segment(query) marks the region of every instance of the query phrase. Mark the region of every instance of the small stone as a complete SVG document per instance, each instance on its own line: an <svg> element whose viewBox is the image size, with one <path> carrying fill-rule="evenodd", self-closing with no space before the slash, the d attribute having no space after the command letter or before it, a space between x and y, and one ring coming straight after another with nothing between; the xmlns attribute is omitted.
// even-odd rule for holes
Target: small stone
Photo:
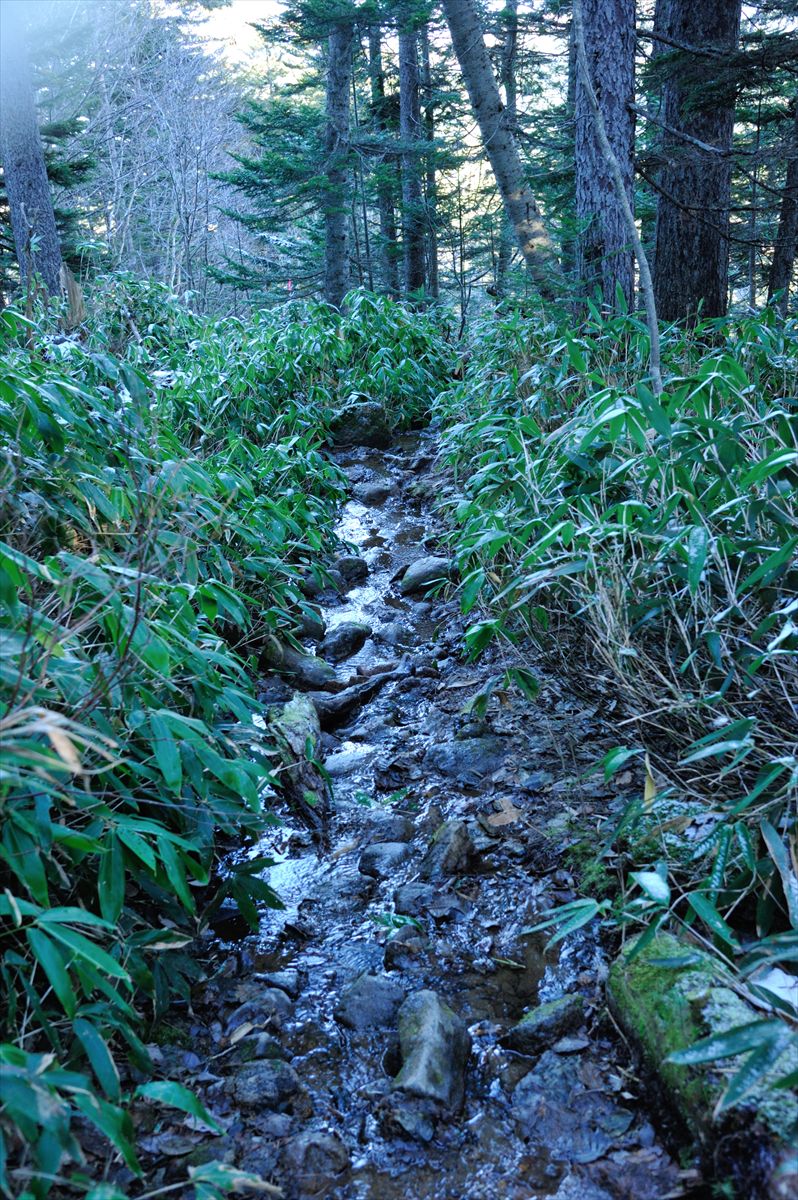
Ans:
<svg viewBox="0 0 798 1200"><path fill-rule="evenodd" d="M584 999L579 993L570 993L541 1005L529 1012L503 1037L502 1042L505 1047L519 1053L531 1055L540 1052L579 1028L584 1019Z"/></svg>
<svg viewBox="0 0 798 1200"><path fill-rule="evenodd" d="M405 925L394 933L386 943L383 960L385 969L401 971L412 970L423 961L425 956L426 940L421 931L413 925Z"/></svg>
<svg viewBox="0 0 798 1200"><path fill-rule="evenodd" d="M369 571L367 562L362 558L356 555L343 555L336 560L335 568L342 578L345 585L350 586L362 582L368 577Z"/></svg>
<svg viewBox="0 0 798 1200"><path fill-rule="evenodd" d="M274 988L266 988L257 996L238 1006L228 1018L226 1030L229 1037L236 1029L246 1022L263 1023L267 1021L275 1021L278 1025L293 1014L293 1004L284 991Z"/></svg>
<svg viewBox="0 0 798 1200"><path fill-rule="evenodd" d="M293 1000L297 999L301 990L301 979L300 972L295 969L286 969L278 971L260 974L256 978L270 987L280 989Z"/></svg>
<svg viewBox="0 0 798 1200"><path fill-rule="evenodd" d="M361 855L358 866L360 873L377 879L385 879L389 878L412 857L412 849L407 843L399 842L374 843L365 849Z"/></svg>
<svg viewBox="0 0 798 1200"><path fill-rule="evenodd" d="M381 1028L392 1024L398 1009L405 995L404 990L395 980L373 974L366 973L361 975L344 989L334 1014L337 1021L349 1028L359 1032L371 1029Z"/></svg>
<svg viewBox="0 0 798 1200"><path fill-rule="evenodd" d="M452 575L452 567L449 560L434 556L430 556L418 560L409 566L402 577L400 588L402 594L406 596L425 592L451 579Z"/></svg>
<svg viewBox="0 0 798 1200"><path fill-rule="evenodd" d="M411 842L417 830L413 819L399 812L378 813L374 819L375 831L384 842Z"/></svg>
<svg viewBox="0 0 798 1200"><path fill-rule="evenodd" d="M477 787L502 765L507 751L506 741L498 736L488 736L462 739L433 745L426 753L425 762L432 766L442 774L465 786Z"/></svg>
<svg viewBox="0 0 798 1200"><path fill-rule="evenodd" d="M395 910L398 914L419 917L424 916L435 898L437 889L433 885L426 883L409 883L401 885L394 893L393 900Z"/></svg>
<svg viewBox="0 0 798 1200"><path fill-rule="evenodd" d="M353 497L365 505L371 507L383 505L389 498L396 495L398 491L397 483L391 479L381 481L359 484L353 488Z"/></svg>
<svg viewBox="0 0 798 1200"><path fill-rule="evenodd" d="M335 1134L313 1131L307 1131L290 1140L284 1149L285 1164L289 1168L293 1183L300 1196L320 1196L341 1183L341 1178L350 1167L351 1159L349 1151L341 1139Z"/></svg>
<svg viewBox="0 0 798 1200"><path fill-rule="evenodd" d="M423 859L419 871L422 880L431 880L457 876L468 871L474 857L473 845L466 823L455 820L445 822L435 833L429 849Z"/></svg>
<svg viewBox="0 0 798 1200"><path fill-rule="evenodd" d="M321 658L314 655L299 652L290 647L284 647L282 653L282 660L279 666L281 672L303 685L310 688L322 688L337 679L335 669Z"/></svg>
<svg viewBox="0 0 798 1200"><path fill-rule="evenodd" d="M421 990L410 995L401 1006L397 1017L403 1065L394 1082L394 1089L412 1096L437 1102L450 1114L459 1111L463 1101L466 1065L470 1053L471 1039L463 1021L432 990Z"/></svg>
<svg viewBox="0 0 798 1200"><path fill-rule="evenodd" d="M284 1111L302 1091L300 1080L295 1070L287 1064L277 1060L265 1059L249 1063L226 1081L225 1089L239 1105L247 1107L257 1107L271 1110Z"/></svg>
<svg viewBox="0 0 798 1200"><path fill-rule="evenodd" d="M340 662L357 653L365 643L372 631L370 626L366 623L351 621L345 621L328 630L320 646L320 654L334 662Z"/></svg>

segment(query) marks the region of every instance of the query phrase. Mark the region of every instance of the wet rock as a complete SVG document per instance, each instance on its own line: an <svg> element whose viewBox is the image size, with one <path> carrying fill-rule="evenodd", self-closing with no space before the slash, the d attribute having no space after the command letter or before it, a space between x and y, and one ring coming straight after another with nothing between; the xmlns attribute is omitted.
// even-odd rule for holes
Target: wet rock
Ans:
<svg viewBox="0 0 798 1200"><path fill-rule="evenodd" d="M458 1112L462 1106L466 1068L471 1046L470 1036L463 1021L432 990L421 990L410 995L401 1006L398 1016L398 1026L403 1065L394 1082L394 1089L414 1097L435 1101L448 1113Z"/></svg>
<svg viewBox="0 0 798 1200"><path fill-rule="evenodd" d="M321 642L325 635L326 629L326 624L320 613L310 608L301 610L298 620L298 636L317 642Z"/></svg>
<svg viewBox="0 0 798 1200"><path fill-rule="evenodd" d="M372 974L362 974L344 989L334 1013L336 1020L347 1027L359 1032L391 1025L405 994L404 989L394 979Z"/></svg>
<svg viewBox="0 0 798 1200"><path fill-rule="evenodd" d="M418 639L413 630L397 620L385 623L378 632L377 638L386 645L396 648L406 648L412 646Z"/></svg>
<svg viewBox="0 0 798 1200"><path fill-rule="evenodd" d="M668 1062L667 1056L709 1035L718 1036L757 1019L757 1012L729 987L714 957L669 934L661 933L633 958L634 941L629 942L610 970L607 991L611 1007L620 1025L641 1050L647 1066L655 1072L673 1106L712 1154L718 1174L737 1178L740 1193L775 1200L798 1194L798 1178L793 1141L798 1112L798 1095L792 1090L772 1091L774 1079L798 1070L798 1048L787 1045L778 1059L750 1086L745 1102L751 1120L741 1125L733 1108L726 1117L716 1117L713 1110L728 1081L729 1072L712 1062L689 1068ZM689 950L689 962L677 969L657 965L659 959L678 959ZM757 1121L757 1154L751 1155L751 1122ZM738 1071L743 1058L727 1060L729 1070Z"/></svg>
<svg viewBox="0 0 798 1200"><path fill-rule="evenodd" d="M425 961L425 954L427 942L422 932L415 925L406 925L393 934L385 945L384 956L384 966L386 970L406 971L415 969Z"/></svg>
<svg viewBox="0 0 798 1200"><path fill-rule="evenodd" d="M293 1000L297 999L301 990L301 976L298 970L290 968L283 970L259 974L256 978L271 988L279 989Z"/></svg>
<svg viewBox="0 0 798 1200"><path fill-rule="evenodd" d="M584 1066L582 1058L563 1057L547 1050L541 1056L534 1069L522 1079L513 1092L512 1109L522 1135L545 1148L552 1159L586 1163L599 1159L626 1134L633 1121L633 1114L628 1110L617 1106L607 1093L607 1086L595 1065Z"/></svg>
<svg viewBox="0 0 798 1200"><path fill-rule="evenodd" d="M322 728L328 730L342 724L350 714L373 698L386 684L404 676L405 671L401 668L380 674L364 682L353 685L333 694L313 691L309 696L317 712Z"/></svg>
<svg viewBox="0 0 798 1200"><path fill-rule="evenodd" d="M353 497L368 507L373 507L382 505L391 497L398 493L398 486L394 480L384 480L360 484L353 488Z"/></svg>
<svg viewBox="0 0 798 1200"><path fill-rule="evenodd" d="M507 751L506 741L498 736L490 736L451 741L432 746L426 753L425 763L432 766L442 774L465 786L477 786L502 765Z"/></svg>
<svg viewBox="0 0 798 1200"><path fill-rule="evenodd" d="M282 780L286 796L314 827L318 828L322 823L330 801L328 781L322 776L316 764L321 752L321 731L316 709L309 697L297 692L290 702L272 714L271 729L275 734L284 768ZM313 757L307 756L309 747Z"/></svg>
<svg viewBox="0 0 798 1200"><path fill-rule="evenodd" d="M429 849L421 862L419 873L422 880L433 880L456 876L467 872L472 863L474 856L473 844L466 823L454 819L441 825L434 835Z"/></svg>
<svg viewBox="0 0 798 1200"><path fill-rule="evenodd" d="M331 424L331 439L334 445L340 447L362 446L379 449L386 449L391 445L392 434L386 413L382 405L377 402L369 400L356 400L344 407Z"/></svg>
<svg viewBox="0 0 798 1200"><path fill-rule="evenodd" d="M340 750L326 758L323 766L332 778L345 778L351 776L353 772L363 767L376 752L373 747L366 750L357 749Z"/></svg>
<svg viewBox="0 0 798 1200"><path fill-rule="evenodd" d="M584 1001L580 994L572 993L542 1004L528 1012L502 1039L502 1043L509 1049L523 1054L532 1055L540 1052L579 1028L584 1019Z"/></svg>
<svg viewBox="0 0 798 1200"><path fill-rule="evenodd" d="M401 885L394 893L393 900L395 911L400 914L416 917L424 916L436 895L437 890L432 884L415 882Z"/></svg>
<svg viewBox="0 0 798 1200"><path fill-rule="evenodd" d="M386 812L376 814L374 822L375 832L383 842L410 842L416 834L415 824L412 818L401 813Z"/></svg>
<svg viewBox="0 0 798 1200"><path fill-rule="evenodd" d="M313 1131L307 1131L290 1140L284 1149L284 1163L290 1173L292 1194L298 1196L322 1196L341 1183L351 1164L351 1155L343 1142L336 1134Z"/></svg>
<svg viewBox="0 0 798 1200"><path fill-rule="evenodd" d="M349 587L362 582L368 577L369 571L367 562L362 558L356 555L343 555L336 560L335 568L340 574L345 585Z"/></svg>
<svg viewBox="0 0 798 1200"><path fill-rule="evenodd" d="M407 596L425 592L451 579L452 575L452 566L449 560L434 556L429 556L418 560L410 565L405 572L401 580L400 589L403 595Z"/></svg>
<svg viewBox="0 0 798 1200"><path fill-rule="evenodd" d="M283 647L282 658L279 669L282 673L287 675L303 686L310 688L320 688L330 683L336 682L336 674L333 666L315 655L301 653L290 647Z"/></svg>
<svg viewBox="0 0 798 1200"><path fill-rule="evenodd" d="M377 843L366 848L361 855L358 866L360 873L377 879L388 879L405 863L409 860L412 854L412 849L407 843L397 842Z"/></svg>
<svg viewBox="0 0 798 1200"><path fill-rule="evenodd" d="M272 1110L284 1111L302 1095L302 1086L298 1075L292 1067L281 1061L265 1059L249 1063L226 1081L225 1090L241 1107L255 1107Z"/></svg>
<svg viewBox="0 0 798 1200"><path fill-rule="evenodd" d="M260 1022L271 1021L279 1025L283 1020L290 1018L293 1012L293 1004L284 991L276 988L266 988L258 997L250 1000L236 1008L229 1018L227 1024L226 1031L228 1035L247 1021Z"/></svg>
<svg viewBox="0 0 798 1200"><path fill-rule="evenodd" d="M386 1135L412 1139L427 1143L431 1142L435 1133L435 1118L440 1115L436 1104L428 1100L416 1099L396 1093L381 1100L378 1114L382 1130Z"/></svg>
<svg viewBox="0 0 798 1200"><path fill-rule="evenodd" d="M370 626L366 623L351 621L345 621L328 630L320 646L320 653L334 662L340 662L357 653L365 643L372 631Z"/></svg>

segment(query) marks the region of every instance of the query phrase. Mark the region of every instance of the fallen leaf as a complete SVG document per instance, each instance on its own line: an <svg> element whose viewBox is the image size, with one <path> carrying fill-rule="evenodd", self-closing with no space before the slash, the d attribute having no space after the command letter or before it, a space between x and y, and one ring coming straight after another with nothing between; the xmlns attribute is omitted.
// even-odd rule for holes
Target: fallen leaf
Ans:
<svg viewBox="0 0 798 1200"><path fill-rule="evenodd" d="M514 822L520 818L523 814L521 810L515 808L511 801L505 797L501 797L499 801L502 810L490 815L486 818L486 823L493 827L503 826Z"/></svg>

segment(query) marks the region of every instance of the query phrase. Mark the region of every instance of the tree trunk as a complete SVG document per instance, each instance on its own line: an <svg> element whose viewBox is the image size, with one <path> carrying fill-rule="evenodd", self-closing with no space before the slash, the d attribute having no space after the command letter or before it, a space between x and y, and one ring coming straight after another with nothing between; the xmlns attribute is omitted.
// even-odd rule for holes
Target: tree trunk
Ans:
<svg viewBox="0 0 798 1200"><path fill-rule="evenodd" d="M328 39L328 59L326 89L325 173L326 179L323 201L325 233L325 266L324 295L327 303L339 308L349 287L349 268L348 237L349 211L348 199L350 164L349 100L352 71L353 30L351 24L333 26Z"/></svg>
<svg viewBox="0 0 798 1200"><path fill-rule="evenodd" d="M660 172L655 255L655 287L658 312L664 320L695 319L700 306L703 317L725 316L728 302L729 217L734 100L730 86L713 81L707 51L726 53L737 49L740 23L740 0L657 0L655 28L675 45L701 48L701 57L688 51L673 52L668 44L655 45L664 78L662 112L664 127L661 148L664 164ZM679 136L680 132L715 148L721 153L704 151Z"/></svg>
<svg viewBox="0 0 798 1200"><path fill-rule="evenodd" d="M417 33L411 12L401 11L399 17L399 39L400 123L402 182L402 223L404 290L407 295L424 289L425 282L424 242L425 222L421 177L420 146L423 134L420 111Z"/></svg>
<svg viewBox="0 0 798 1200"><path fill-rule="evenodd" d="M518 0L507 0L501 15L503 29L500 82L504 92L505 116L508 126L514 131L517 119L517 94L516 69L518 34ZM499 298L504 297L507 291L507 278L512 258L513 248L515 241L514 233L505 213L500 232L499 250L496 274L496 293Z"/></svg>
<svg viewBox="0 0 798 1200"><path fill-rule="evenodd" d="M515 138L502 105L474 0L443 0L443 6L455 50L489 161L510 222L527 265L542 295L553 299L560 291L561 275L551 240L543 222L538 205L527 183Z"/></svg>
<svg viewBox="0 0 798 1200"><path fill-rule="evenodd" d="M395 295L399 292L397 230L394 203L394 165L388 154L383 152L376 166L376 194L380 228L380 255L385 286L390 293ZM380 26L372 26L369 30L369 75L372 113L374 124L381 135L385 134L387 129L385 85L382 59Z"/></svg>
<svg viewBox="0 0 798 1200"><path fill-rule="evenodd" d="M798 238L798 110L797 106L795 123L787 156L787 170L784 190L782 196L777 233L768 284L768 304L779 294L778 306L783 315L787 316L790 284L796 255Z"/></svg>
<svg viewBox="0 0 798 1200"><path fill-rule="evenodd" d="M435 129L434 103L431 64L429 25L424 23L420 32L422 78L421 80L424 97L424 110L423 121L425 136L429 146L426 159L425 184L426 238L427 244L427 272L430 296L434 299L439 299L439 275L438 252L436 160L434 145Z"/></svg>
<svg viewBox="0 0 798 1200"><path fill-rule="evenodd" d="M39 130L32 82L25 44L23 6L18 0L8 0L0 6L0 107L2 111L2 154L5 183L21 280L26 281L30 268L41 277L50 295L56 297L60 293L61 252Z"/></svg>
<svg viewBox="0 0 798 1200"><path fill-rule="evenodd" d="M585 294L592 295L596 285L600 286L605 306L612 310L616 307L616 290L620 288L629 312L634 308L634 256L626 223L605 157L598 144L595 124L585 90L577 86L575 97L575 154L576 210L580 227L577 274ZM582 0L585 46L590 76L599 104L609 142L621 168L625 192L633 209L634 116L629 106L634 100L635 0Z"/></svg>

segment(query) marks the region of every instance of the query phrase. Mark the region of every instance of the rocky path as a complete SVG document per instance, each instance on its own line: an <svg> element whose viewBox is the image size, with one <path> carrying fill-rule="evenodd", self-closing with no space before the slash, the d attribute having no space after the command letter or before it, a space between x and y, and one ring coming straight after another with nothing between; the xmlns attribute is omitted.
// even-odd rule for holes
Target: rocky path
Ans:
<svg viewBox="0 0 798 1200"><path fill-rule="evenodd" d="M164 1067L199 1088L226 1132L222 1138L183 1137L183 1158L225 1158L264 1176L288 1198L323 1195L345 1200L651 1200L702 1195L695 1171L679 1168L667 1150L604 1006L606 960L596 931L581 932L547 955L542 936L523 932L551 905L574 897L568 854L576 821L588 842L613 796L602 781L579 779L611 740L601 718L545 678L538 703L500 693L480 721L466 707L497 669L496 661L470 665L461 658L462 626L455 601L428 597L426 584L446 567L430 523L430 495L440 484L425 473L431 459L422 437L389 454L353 450L339 460L351 477L354 497L343 513L342 534L357 551L340 562L336 592L318 596L327 628L307 628L336 669L333 677L313 663L292 664L322 716L322 747L335 793L326 846L321 853L307 826L289 815L258 850L276 860L268 876L287 907L265 912L259 938L216 932L229 940L213 978L200 992L183 1043L160 1048ZM279 713L293 689L270 680L266 695Z"/></svg>

